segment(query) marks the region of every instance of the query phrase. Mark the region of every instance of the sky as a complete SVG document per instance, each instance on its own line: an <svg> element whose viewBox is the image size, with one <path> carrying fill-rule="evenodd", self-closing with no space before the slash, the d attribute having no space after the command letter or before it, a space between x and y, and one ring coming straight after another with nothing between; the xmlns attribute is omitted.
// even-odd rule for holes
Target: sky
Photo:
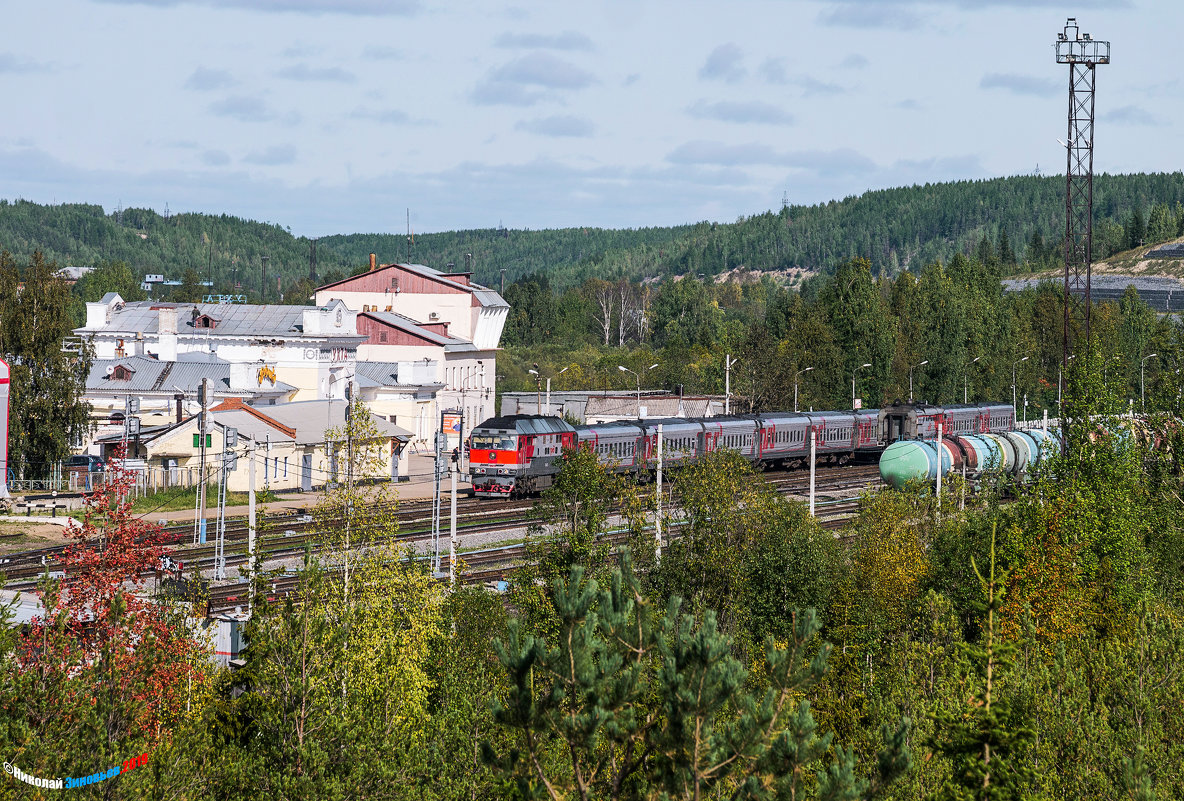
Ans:
<svg viewBox="0 0 1184 801"><path fill-rule="evenodd" d="M5 35L0 41L0 198L234 215L283 225L298 235L404 231L429 232L470 228L647 227L710 220L724 222L790 204L816 204L882 187L1065 170L1068 67L1055 63L1053 43L1071 14L1092 37L1112 42L1112 63L1098 68L1095 172L1179 171L1184 107L1176 57L1184 4L1174 0L755 0L599 0L514 3L412 0L2 0Z"/></svg>

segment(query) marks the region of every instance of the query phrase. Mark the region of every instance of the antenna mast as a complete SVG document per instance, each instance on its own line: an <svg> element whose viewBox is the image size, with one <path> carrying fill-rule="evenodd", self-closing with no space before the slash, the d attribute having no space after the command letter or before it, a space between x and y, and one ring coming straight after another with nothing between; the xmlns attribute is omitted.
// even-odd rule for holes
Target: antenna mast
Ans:
<svg viewBox="0 0 1184 801"><path fill-rule="evenodd" d="M1084 299L1084 323L1083 330L1087 352L1090 344L1092 245L1093 167L1096 65L1110 63L1110 44L1106 41L1095 41L1089 34L1081 33L1075 18L1068 18L1063 32L1059 34L1055 46L1057 63L1069 65L1069 99L1066 150L1066 224L1064 246L1064 319L1062 368L1067 370L1071 349L1072 323L1071 305L1074 295L1082 295Z"/></svg>

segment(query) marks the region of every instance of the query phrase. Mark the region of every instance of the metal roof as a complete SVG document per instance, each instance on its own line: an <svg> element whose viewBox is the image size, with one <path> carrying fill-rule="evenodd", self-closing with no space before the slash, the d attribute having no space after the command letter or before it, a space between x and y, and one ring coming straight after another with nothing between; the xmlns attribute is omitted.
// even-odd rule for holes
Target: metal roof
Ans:
<svg viewBox="0 0 1184 801"><path fill-rule="evenodd" d="M141 394L155 392L173 394L178 388L187 393L195 393L205 377L214 382L216 394L229 394L247 397L291 392L297 388L278 380L273 387L235 390L230 389L230 363L216 358L197 361L163 361L143 356L132 356L115 359L94 360L87 377L86 388L88 394L101 393L119 395L133 393ZM107 369L122 365L134 371L128 380L117 380L108 375Z"/></svg>
<svg viewBox="0 0 1184 801"><path fill-rule="evenodd" d="M112 311L110 322L103 326L103 331L115 334L123 332L158 335L158 309L173 308L177 310L177 334L184 336L208 333L213 336L271 337L288 338L305 336L303 329L304 312L317 307L290 305L212 304L208 303L189 304L140 301L126 304ZM194 327L194 320L200 316L207 316L217 322L212 329ZM363 339L360 335L344 333L337 334L308 335L315 339L353 337ZM76 329L79 333L95 330L83 328Z"/></svg>
<svg viewBox="0 0 1184 801"><path fill-rule="evenodd" d="M296 441L298 445L320 444L326 441L325 432L330 429L342 429L345 423L346 400L324 400L299 401L273 405L252 405L253 409L297 431ZM380 436L409 441L411 432L371 413L371 417Z"/></svg>

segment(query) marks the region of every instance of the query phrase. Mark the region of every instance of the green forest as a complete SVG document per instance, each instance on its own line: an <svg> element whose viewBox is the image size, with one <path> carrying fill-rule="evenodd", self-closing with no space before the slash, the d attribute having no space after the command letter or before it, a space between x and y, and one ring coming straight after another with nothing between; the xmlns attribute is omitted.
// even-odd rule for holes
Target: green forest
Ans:
<svg viewBox="0 0 1184 801"><path fill-rule="evenodd" d="M212 665L209 643L188 623L183 599L151 591L144 578L164 551L154 526L131 513L129 479L118 472L89 501L85 527L67 558L67 582L46 577L37 592L49 612L25 628L0 624L0 734L7 762L36 777L81 777L122 765L124 772L75 791L79 798L266 799L804 799L1169 799L1184 796L1184 504L1184 443L1176 423L1158 423L1159 438L1131 436L1101 375L1105 360L1092 355L1075 374L1067 400L1074 420L1066 451L1023 487L990 478L976 488L952 479L939 497L927 486L865 495L859 517L837 536L727 450L671 475L660 550L654 538L655 491L604 469L589 451L567 452L557 483L537 502L528 541L529 564L509 574L506 593L439 581L399 543L388 483L361 484L328 494L315 516L342 521L305 557L293 595L274 598L269 573L255 582L242 666L233 671ZM9 778L0 781L2 797L56 798ZM624 534L628 544L614 552L603 537Z"/></svg>
<svg viewBox="0 0 1184 801"><path fill-rule="evenodd" d="M534 391L550 380L551 390L680 390L687 394L725 392L725 358L736 360L729 377L733 408L747 413L790 409L796 394L801 409L846 409L858 398L870 409L912 396L933 403L1016 401L1018 417L1039 418L1045 410L1055 417L1064 380L1062 366L1064 302L1062 286L1052 281L1018 292L1005 292L999 280L1009 267L999 260L997 245L984 237L971 253L894 276L876 275L864 258L844 262L831 274L812 277L797 291L758 275L720 283L690 278L656 284L592 280L579 287L556 292L543 277L530 277L506 288L511 308L503 338L507 350L497 361L501 391ZM1184 362L1184 327L1177 318L1154 313L1131 286L1118 302L1094 303L1091 322L1095 345L1107 360L1102 374L1110 390L1136 409L1180 411ZM1083 337L1083 308L1079 299L1072 302L1073 338Z"/></svg>
<svg viewBox="0 0 1184 801"><path fill-rule="evenodd" d="M791 274L825 272L854 257L866 258L875 274L894 274L971 251L983 237L1005 243L1016 265L1038 265L1056 257L1064 225L1064 180L1056 177L1018 176L878 190L813 206L790 205L725 223L701 222L682 226L614 230L595 228L540 230L485 229L412 235L355 233L320 237L315 244L316 264L311 264L314 244L277 224L255 222L225 215L182 213L166 217L144 208L106 212L101 206L81 204L43 205L21 200L0 200L0 246L22 260L38 250L61 266L93 266L107 262L124 262L136 278L155 273L176 281L188 280L187 288L165 288L169 292L201 292L200 282L210 280L216 293L243 293L253 300L305 302L315 286L364 267L371 252L384 262L413 260L439 269L473 270L477 281L494 287L531 275L545 275L554 288L565 289L595 278L612 280L683 275L712 277L736 269ZM1132 220L1153 242L1179 235L1177 205L1184 201L1184 172L1158 174L1100 175L1095 178L1095 257L1102 258L1129 245Z"/></svg>

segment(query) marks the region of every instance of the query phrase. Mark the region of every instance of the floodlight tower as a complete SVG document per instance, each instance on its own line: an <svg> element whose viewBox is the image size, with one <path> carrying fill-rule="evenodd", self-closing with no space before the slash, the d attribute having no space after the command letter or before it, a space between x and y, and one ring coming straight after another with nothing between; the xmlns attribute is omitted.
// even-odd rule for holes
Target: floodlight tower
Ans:
<svg viewBox="0 0 1184 801"><path fill-rule="evenodd" d="M1069 99L1066 149L1066 224L1064 246L1064 302L1063 367L1067 369L1071 346L1071 303L1073 294L1082 294L1084 299L1084 335L1087 349L1089 345L1091 298L1092 232L1095 67L1110 62L1110 44L1080 32L1075 18L1068 18L1063 32L1059 34L1055 46L1057 64L1069 64Z"/></svg>

